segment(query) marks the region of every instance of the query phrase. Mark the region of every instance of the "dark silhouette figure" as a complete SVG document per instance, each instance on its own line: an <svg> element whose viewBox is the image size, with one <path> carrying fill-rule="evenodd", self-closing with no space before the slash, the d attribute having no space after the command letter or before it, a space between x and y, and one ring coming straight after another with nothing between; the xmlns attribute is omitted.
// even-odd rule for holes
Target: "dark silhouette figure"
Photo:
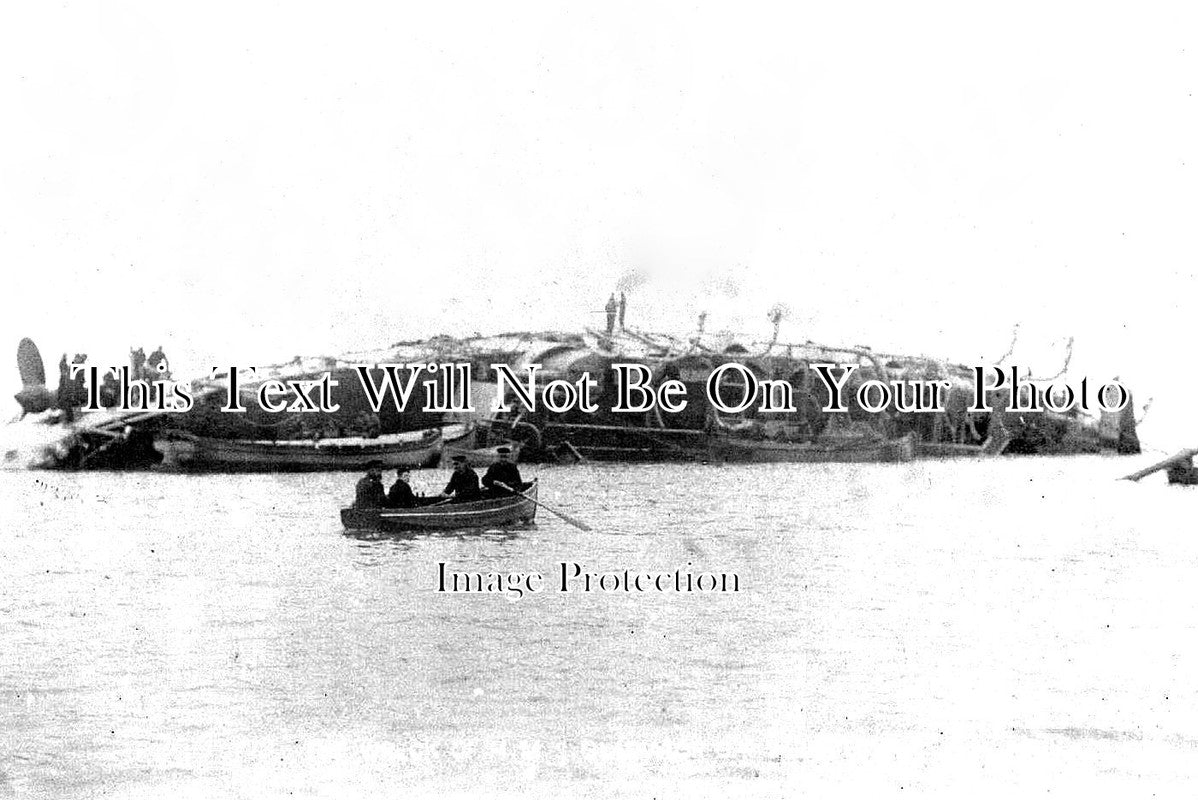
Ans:
<svg viewBox="0 0 1198 800"><path fill-rule="evenodd" d="M496 484L501 482L511 489L517 491L522 491L526 488L518 467L511 459L511 449L507 447L502 447L497 450L498 461L490 465L482 479L482 485L492 492L505 495L510 494L508 490Z"/></svg>
<svg viewBox="0 0 1198 800"><path fill-rule="evenodd" d="M408 469L400 466L397 470L397 479L388 492L386 505L390 508L411 508L417 506L419 502L408 481Z"/></svg>
<svg viewBox="0 0 1198 800"><path fill-rule="evenodd" d="M383 508L386 504L386 493L381 480L381 465L372 463L368 468L367 475L360 480L356 486L354 508L365 509Z"/></svg>
<svg viewBox="0 0 1198 800"><path fill-rule="evenodd" d="M99 396L101 407L110 408L116 407L119 403L119 386L118 382L111 371L105 373L103 380L99 389Z"/></svg>
<svg viewBox="0 0 1198 800"><path fill-rule="evenodd" d="M454 470L450 480L442 493L443 496L452 497L454 502L470 502L478 499L481 494L478 475L468 464L465 456L457 456L453 458Z"/></svg>
<svg viewBox="0 0 1198 800"><path fill-rule="evenodd" d="M148 356L147 363L148 370L151 380L156 380L162 378L169 379L170 375L169 370L169 362L160 344L157 349ZM161 364L161 371L158 369Z"/></svg>
<svg viewBox="0 0 1198 800"><path fill-rule="evenodd" d="M606 332L609 336L613 333L616 321L617 312L619 307L614 294L612 294L609 299L605 307L607 324L606 327Z"/></svg>
<svg viewBox="0 0 1198 800"><path fill-rule="evenodd" d="M130 350L130 359L132 370L131 380L141 380L146 377L144 373L146 358L144 349L139 347L135 350Z"/></svg>
<svg viewBox="0 0 1198 800"><path fill-rule="evenodd" d="M67 354L63 353L59 363L59 370L60 378L56 395L55 405L65 411L65 418L68 423L73 421L74 416L71 404L71 397L72 391Z"/></svg>

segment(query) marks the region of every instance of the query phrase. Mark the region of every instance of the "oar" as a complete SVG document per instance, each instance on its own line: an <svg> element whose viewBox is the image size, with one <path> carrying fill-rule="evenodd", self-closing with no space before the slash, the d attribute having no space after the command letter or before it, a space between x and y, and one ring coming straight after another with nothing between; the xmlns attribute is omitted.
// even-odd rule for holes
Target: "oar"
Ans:
<svg viewBox="0 0 1198 800"><path fill-rule="evenodd" d="M585 532L591 532L592 528L564 513L534 498L523 492L518 491L504 483L499 481L494 481L494 485L498 486L522 497L545 509L570 524Z"/></svg>

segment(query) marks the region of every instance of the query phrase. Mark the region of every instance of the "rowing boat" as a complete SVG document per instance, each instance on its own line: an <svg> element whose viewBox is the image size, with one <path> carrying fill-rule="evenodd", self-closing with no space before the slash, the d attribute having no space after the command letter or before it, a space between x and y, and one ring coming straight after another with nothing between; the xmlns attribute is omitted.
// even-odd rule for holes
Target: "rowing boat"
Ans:
<svg viewBox="0 0 1198 800"><path fill-rule="evenodd" d="M982 445L958 443L918 441L915 445L915 454L917 458L926 459L971 458L981 458L987 454Z"/></svg>
<svg viewBox="0 0 1198 800"><path fill-rule="evenodd" d="M1167 478L1169 484L1180 485L1198 485L1198 470L1191 466L1187 466L1181 464L1172 466L1167 469Z"/></svg>
<svg viewBox="0 0 1198 800"><path fill-rule="evenodd" d="M505 440L493 445L487 445L488 438L485 432L473 427L468 428L463 432L455 429L454 425L443 429L444 444L442 451L442 464L458 456L465 457L468 465L475 468L485 468L499 461L499 449L507 447L512 462L518 461L522 443L517 441Z"/></svg>
<svg viewBox="0 0 1198 800"><path fill-rule="evenodd" d="M341 517L344 528L351 530L374 530L386 532L433 530L454 530L501 527L533 522L536 512L537 483L534 481L530 489L524 492L524 496L515 495L458 503L452 502L406 509L360 509L351 507L341 509Z"/></svg>
<svg viewBox="0 0 1198 800"><path fill-rule="evenodd" d="M369 461L380 461L382 468L410 467L416 468L434 465L439 458L442 441L439 429L383 435L374 438L358 437L333 438L317 440L244 440L212 438L172 431L160 445L166 450L171 461L184 470L235 472L287 472L359 470Z"/></svg>
<svg viewBox="0 0 1198 800"><path fill-rule="evenodd" d="M1160 470L1166 470L1168 484L1185 485L1198 485L1198 471L1193 464L1193 458L1198 455L1198 447L1181 451L1168 458L1140 471L1124 476L1123 480L1137 481Z"/></svg>
<svg viewBox="0 0 1198 800"><path fill-rule="evenodd" d="M759 441L722 437L715 438L710 447L711 458L730 462L785 463L890 463L912 461L915 456L915 438L912 432L900 438L887 440L872 440L861 437L827 437L806 443L793 443L764 440Z"/></svg>

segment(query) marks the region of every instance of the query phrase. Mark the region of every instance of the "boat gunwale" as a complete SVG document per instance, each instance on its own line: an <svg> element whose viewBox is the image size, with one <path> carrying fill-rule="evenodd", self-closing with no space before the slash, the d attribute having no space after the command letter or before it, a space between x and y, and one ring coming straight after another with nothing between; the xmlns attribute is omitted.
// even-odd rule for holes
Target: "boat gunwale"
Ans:
<svg viewBox="0 0 1198 800"><path fill-rule="evenodd" d="M342 437L319 439L283 439L279 440L239 439L206 436L180 431L168 432L167 436L191 442L200 447L239 449L252 449L281 448L285 450L308 451L357 451L382 450L394 453L398 448L415 449L431 446L442 441L439 427L419 431L385 434L373 438L359 437Z"/></svg>

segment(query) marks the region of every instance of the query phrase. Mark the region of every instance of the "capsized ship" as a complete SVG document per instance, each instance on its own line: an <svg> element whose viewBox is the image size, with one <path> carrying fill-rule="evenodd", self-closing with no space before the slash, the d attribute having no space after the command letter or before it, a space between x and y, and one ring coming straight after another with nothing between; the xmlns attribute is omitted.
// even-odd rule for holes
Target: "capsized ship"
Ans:
<svg viewBox="0 0 1198 800"><path fill-rule="evenodd" d="M989 456L998 454L1139 453L1131 405L1118 413L1091 416L1077 410L1031 414L969 412L974 390L972 367L929 357L882 353L863 346L829 346L808 341L801 343L757 342L729 335L699 335L686 339L636 330L607 333L592 330L580 335L523 334L520 342L504 341L501 350L516 351L504 361L518 367L540 363L544 382L557 378L573 382L586 372L597 380L597 412L548 412L540 402L535 413L518 409L487 416L483 422L525 442L525 458L614 460L821 461L901 461L913 457ZM706 383L713 370L730 363L738 364L760 381L773 380L788 384L794 409L782 412L759 412L759 402L737 414L724 413L706 400ZM683 410L673 413L657 408L643 414L612 413L616 390L612 364L633 362L651 367L656 385L670 378L682 382L689 402ZM892 381L947 380L943 413L900 412L892 406L880 412L868 411L855 402L856 390L868 380ZM846 382L847 413L826 412L830 394L811 368L812 364L851 364L857 367ZM723 407L735 407L746 389L737 372L730 372L719 388ZM461 353L476 354L482 345L499 342L465 341ZM1010 400L999 391L989 393L990 403L1001 409Z"/></svg>
<svg viewBox="0 0 1198 800"><path fill-rule="evenodd" d="M359 469L368 459L414 467L435 465L447 448L485 466L501 443L518 449L522 461L711 461L754 462L887 461L965 456L1140 452L1133 410L1093 416L1077 410L1028 414L972 412L973 369L936 358L876 352L868 347L755 341L726 334L699 334L686 338L625 328L619 331L519 332L459 339L445 336L396 343L380 350L306 358L264 367L240 382L246 413L223 413L229 375L191 382L196 405L187 414L83 409L66 394L48 392L40 356L29 339L18 347L23 419L4 431L9 441L35 430L33 451L6 449L5 462L52 468L172 468L219 471ZM418 381L402 413L386 401L376 414L361 388L355 364L431 363L469 364L472 413L448 414L424 411L424 385ZM540 364L539 386L558 378L573 382L586 373L596 380L596 412L547 410L539 393L535 412L514 404L506 411L493 411L498 386L492 364L506 364L519 374L527 365ZM706 383L713 370L725 364L738 364L759 380L785 381L794 400L792 410L764 412L755 403L741 413L724 413L706 400ZM859 385L869 380L943 380L950 383L942 413L869 412L852 400ZM636 414L611 412L616 400L613 364L640 363L652 370L654 386L672 378L686 386L687 407L673 413L660 408ZM338 380L338 412L270 413L259 407L254 397L263 380L317 379L327 374ZM848 413L826 413L829 394L811 364L857 364L847 381ZM732 371L719 389L728 407L745 392L744 382ZM1000 392L990 399L1005 406Z"/></svg>

